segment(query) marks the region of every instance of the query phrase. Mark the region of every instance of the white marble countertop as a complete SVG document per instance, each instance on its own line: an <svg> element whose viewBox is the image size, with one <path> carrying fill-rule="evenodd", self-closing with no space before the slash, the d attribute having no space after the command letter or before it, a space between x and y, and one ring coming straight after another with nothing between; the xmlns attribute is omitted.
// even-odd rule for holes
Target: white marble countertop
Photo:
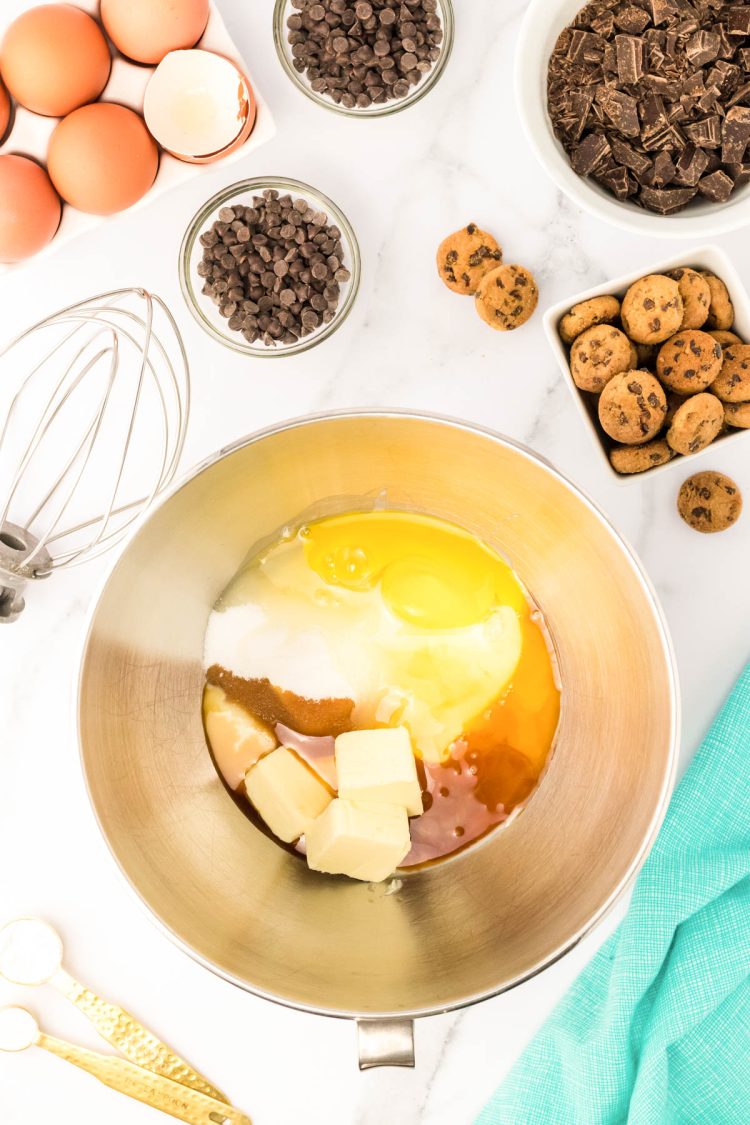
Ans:
<svg viewBox="0 0 750 1125"><path fill-rule="evenodd" d="M457 32L454 56L442 81L425 101L400 116L373 122L343 119L316 108L293 89L277 63L271 37L272 0L222 0L221 9L276 117L278 134L272 142L233 166L183 185L137 214L123 216L0 281L0 325L4 337L41 314L104 289L139 283L165 297L179 318L192 363L195 397L185 468L232 439L289 416L334 408L387 406L437 411L492 425L544 454L594 497L638 551L662 599L674 640L684 696L683 767L748 656L750 512L729 533L701 538L681 523L674 508L679 472L619 487L606 476L543 337L540 315L512 337L489 332L466 302L447 293L434 274L434 250L442 235L471 219L497 233L509 260L523 261L539 278L542 307L618 274L647 267L672 253L672 245L619 233L576 211L544 177L523 139L513 102L511 69L524 0L456 0ZM69 701L85 613L106 563L94 563L39 585L22 620L0 632L2 759L0 770L0 915L46 915L66 937L69 970L131 1010L215 1080L260 1125L468 1125L544 1017L615 923L623 907L561 963L513 992L468 1010L418 1023L416 1070L358 1073L354 1026L290 1011L244 994L193 963L158 933L119 878L89 812L80 775ZM328 342L297 359L254 363L218 347L189 319L180 297L176 272L177 249L186 224L201 202L231 179L266 173L296 176L330 194L350 216L361 242L365 270L359 299L348 323ZM46 1121L145 1125L167 1120L37 1050L0 1058L0 1103L4 1125L39 1125ZM83 1020L47 989L31 996L0 984L0 1003L28 1002L48 1030L92 1046L101 1045ZM750 440L718 449L708 465L733 475L750 499ZM750 284L750 230L720 240Z"/></svg>

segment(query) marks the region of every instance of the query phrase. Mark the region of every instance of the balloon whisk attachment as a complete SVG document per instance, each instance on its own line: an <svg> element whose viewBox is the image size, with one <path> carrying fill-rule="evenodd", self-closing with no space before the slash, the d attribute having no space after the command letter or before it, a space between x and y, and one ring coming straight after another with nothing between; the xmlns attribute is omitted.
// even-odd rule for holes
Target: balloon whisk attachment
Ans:
<svg viewBox="0 0 750 1125"><path fill-rule="evenodd" d="M173 480L183 452L190 409L190 374L185 348L173 316L160 298L138 287L103 294L57 312L27 329L0 350L0 623L17 620L25 605L24 593L28 584L97 557L119 542L164 488Z"/></svg>

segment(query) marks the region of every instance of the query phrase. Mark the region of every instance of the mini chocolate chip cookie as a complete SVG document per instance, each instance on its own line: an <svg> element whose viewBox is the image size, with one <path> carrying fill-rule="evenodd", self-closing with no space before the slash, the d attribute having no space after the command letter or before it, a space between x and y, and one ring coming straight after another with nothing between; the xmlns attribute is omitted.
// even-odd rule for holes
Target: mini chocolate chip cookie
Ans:
<svg viewBox="0 0 750 1125"><path fill-rule="evenodd" d="M616 375L607 384L601 394L598 406L599 420L605 432L617 442L628 445L645 443L654 437L662 427L667 408L665 392L655 377L649 371L637 370Z"/></svg>
<svg viewBox="0 0 750 1125"><path fill-rule="evenodd" d="M750 428L750 401L742 403L724 403L724 409L725 421L728 426L735 428Z"/></svg>
<svg viewBox="0 0 750 1125"><path fill-rule="evenodd" d="M711 291L707 281L695 270L686 267L671 271L669 276L677 282L684 308L681 329L700 329L705 323L709 314L711 298Z"/></svg>
<svg viewBox="0 0 750 1125"><path fill-rule="evenodd" d="M570 363L574 383L582 390L599 393L614 375L633 369L633 347L623 332L609 324L603 324L588 329L576 339L571 350Z"/></svg>
<svg viewBox="0 0 750 1125"><path fill-rule="evenodd" d="M616 471L624 475L636 474L666 463L675 455L665 439L658 439L640 446L618 446L612 449L609 455L611 464Z"/></svg>
<svg viewBox="0 0 750 1125"><path fill-rule="evenodd" d="M736 403L750 401L750 344L733 344L723 350L723 364L720 372L710 389L724 402Z"/></svg>
<svg viewBox="0 0 750 1125"><path fill-rule="evenodd" d="M501 331L512 331L523 325L532 315L538 304L538 289L532 274L522 266L514 265L503 265L487 273L482 279L476 293L476 308L481 318L494 329Z"/></svg>
<svg viewBox="0 0 750 1125"><path fill-rule="evenodd" d="M739 518L742 510L742 498L739 488L733 480L722 474L714 472L702 472L692 476L685 481L680 490L677 503L678 511L683 520L694 530L704 533L720 532L734 525Z"/></svg>
<svg viewBox="0 0 750 1125"><path fill-rule="evenodd" d="M437 264L439 275L448 288L457 293L465 295L474 295L483 276L502 262L502 251L494 238L479 228L473 222L450 235L441 243L437 253Z"/></svg>
<svg viewBox="0 0 750 1125"><path fill-rule="evenodd" d="M612 322L620 315L620 302L616 297L606 295L597 297L578 303L562 318L558 327L559 334L564 342L570 346L583 332L597 325Z"/></svg>
<svg viewBox="0 0 750 1125"><path fill-rule="evenodd" d="M680 394L689 395L706 389L718 376L722 368L723 354L721 345L706 333L699 330L681 330L661 347L656 361L656 374L665 387Z"/></svg>
<svg viewBox="0 0 750 1125"><path fill-rule="evenodd" d="M711 336L723 347L736 343L738 344L743 342L739 336L732 331L720 330L711 330L707 333Z"/></svg>
<svg viewBox="0 0 750 1125"><path fill-rule="evenodd" d="M726 330L731 329L735 316L734 308L726 285L721 279L710 273L702 271L702 276L706 281L709 287L711 295L709 314L706 323L706 327L711 329Z"/></svg>
<svg viewBox="0 0 750 1125"><path fill-rule="evenodd" d="M646 344L662 343L680 329L684 314L684 306L677 281L663 275L649 275L632 284L622 301L621 316L624 329L634 342Z"/></svg>
<svg viewBox="0 0 750 1125"><path fill-rule="evenodd" d="M711 393L701 393L690 397L676 412L666 435L666 440L675 453L686 455L698 452L703 449L715 439L724 426L724 411L722 403Z"/></svg>

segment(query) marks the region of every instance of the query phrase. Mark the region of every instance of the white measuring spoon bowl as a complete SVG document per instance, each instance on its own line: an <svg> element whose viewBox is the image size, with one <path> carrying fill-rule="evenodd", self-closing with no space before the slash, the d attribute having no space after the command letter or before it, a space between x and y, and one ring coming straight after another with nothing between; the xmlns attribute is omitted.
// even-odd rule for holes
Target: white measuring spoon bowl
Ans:
<svg viewBox="0 0 750 1125"><path fill-rule="evenodd" d="M0 974L11 983L28 986L38 986L52 981L61 970L63 951L62 939L53 927L40 919L22 918L8 923L0 929Z"/></svg>
<svg viewBox="0 0 750 1125"><path fill-rule="evenodd" d="M38 1043L40 1034L39 1028L35 1018L28 1010L15 1006L8 1006L0 1010L0 1051L13 1053L20 1052Z"/></svg>

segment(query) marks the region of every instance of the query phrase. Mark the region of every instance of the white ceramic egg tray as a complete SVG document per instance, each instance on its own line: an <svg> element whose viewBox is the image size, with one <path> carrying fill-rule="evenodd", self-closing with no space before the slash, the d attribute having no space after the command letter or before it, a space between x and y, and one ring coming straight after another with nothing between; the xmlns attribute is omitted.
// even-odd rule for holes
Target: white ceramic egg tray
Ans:
<svg viewBox="0 0 750 1125"><path fill-rule="evenodd" d="M173 186L243 157L273 137L275 126L268 106L253 79L252 71L239 54L216 7L212 2L207 28L198 46L217 52L234 62L250 82L257 104L256 126L245 144L221 160L205 165L195 165L180 161L160 150L159 170L153 185L143 198L129 210L144 206ZM45 164L50 137L59 119L40 116L14 103L14 117L11 130L0 149L0 153L15 153L32 157ZM110 78L100 100L119 103L141 112L146 87L154 68L131 63L115 52ZM83 232L106 222L108 217L83 213L64 203L61 223L56 235L49 244L34 256L16 264L0 264L0 274L40 261L44 257ZM0 11L0 39L12 21L23 12L37 6L39 0L2 0ZM96 17L99 5L97 0L75 0L76 5Z"/></svg>

